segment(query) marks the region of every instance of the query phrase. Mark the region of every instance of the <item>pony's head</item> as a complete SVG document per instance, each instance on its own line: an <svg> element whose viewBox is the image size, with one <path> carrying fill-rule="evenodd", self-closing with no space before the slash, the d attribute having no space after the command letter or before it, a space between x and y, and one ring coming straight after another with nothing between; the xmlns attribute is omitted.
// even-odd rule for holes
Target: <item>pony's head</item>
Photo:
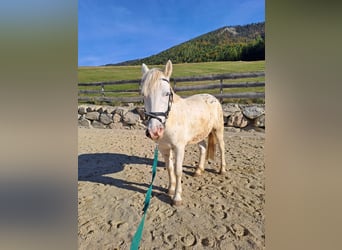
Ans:
<svg viewBox="0 0 342 250"><path fill-rule="evenodd" d="M147 136L154 140L157 140L163 136L164 131L166 122L171 108L173 93L172 89L169 83L169 80L172 73L172 63L169 59L163 71L159 69L150 69L144 64L142 64L142 72L141 93L144 98L145 114L147 115L148 121L146 133Z"/></svg>

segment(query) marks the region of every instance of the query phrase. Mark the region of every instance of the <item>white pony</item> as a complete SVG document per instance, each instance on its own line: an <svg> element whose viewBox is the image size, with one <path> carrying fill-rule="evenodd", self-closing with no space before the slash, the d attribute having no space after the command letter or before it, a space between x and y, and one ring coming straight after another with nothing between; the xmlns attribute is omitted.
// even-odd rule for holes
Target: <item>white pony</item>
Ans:
<svg viewBox="0 0 342 250"><path fill-rule="evenodd" d="M200 151L199 165L196 169L195 176L201 175L204 170L205 160L213 159L215 152L215 143L218 141L221 157L220 174L226 173L225 164L225 154L223 134L224 134L224 127L222 107L220 103L214 96L207 94L199 94L191 96L187 98L182 98L175 93L168 82L172 73L172 64L170 60L166 64L164 71L155 68L150 70L145 64L142 64L142 73L141 92L144 98L145 113L148 119L146 135L158 143L158 147L164 158L169 177L168 195L173 195L173 205L182 205L182 200L181 195L182 191L181 182L185 145L198 143ZM208 150L205 140L208 136Z"/></svg>

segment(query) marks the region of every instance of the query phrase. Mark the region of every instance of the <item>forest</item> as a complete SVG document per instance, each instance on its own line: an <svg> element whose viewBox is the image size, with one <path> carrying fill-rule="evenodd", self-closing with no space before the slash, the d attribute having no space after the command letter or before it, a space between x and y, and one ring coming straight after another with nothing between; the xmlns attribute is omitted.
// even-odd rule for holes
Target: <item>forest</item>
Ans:
<svg viewBox="0 0 342 250"><path fill-rule="evenodd" d="M170 48L155 55L140 59L132 60L116 64L108 64L104 66L127 65L137 65L142 63L158 65L163 64L169 59L171 59L173 63L191 63L202 62L225 61L248 61L265 60L265 22L261 22L245 25L229 26L223 27L190 40Z"/></svg>

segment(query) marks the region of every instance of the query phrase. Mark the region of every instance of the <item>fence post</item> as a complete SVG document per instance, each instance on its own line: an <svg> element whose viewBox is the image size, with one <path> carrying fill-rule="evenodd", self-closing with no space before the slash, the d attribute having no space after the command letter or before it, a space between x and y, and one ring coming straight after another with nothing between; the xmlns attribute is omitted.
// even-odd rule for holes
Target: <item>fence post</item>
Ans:
<svg viewBox="0 0 342 250"><path fill-rule="evenodd" d="M176 92L176 80L174 80L174 87L173 87L175 94Z"/></svg>
<svg viewBox="0 0 342 250"><path fill-rule="evenodd" d="M223 79L220 79L220 93L221 95L220 102L223 103L223 97L222 99L223 89Z"/></svg>
<svg viewBox="0 0 342 250"><path fill-rule="evenodd" d="M101 94L103 98L105 95L104 90L104 86L102 82L101 85Z"/></svg>

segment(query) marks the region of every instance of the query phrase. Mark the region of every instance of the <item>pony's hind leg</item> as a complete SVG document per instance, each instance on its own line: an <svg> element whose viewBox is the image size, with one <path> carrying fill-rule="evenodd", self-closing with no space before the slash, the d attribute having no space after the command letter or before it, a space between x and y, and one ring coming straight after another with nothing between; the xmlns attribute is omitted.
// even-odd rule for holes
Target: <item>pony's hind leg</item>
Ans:
<svg viewBox="0 0 342 250"><path fill-rule="evenodd" d="M199 163L194 174L195 177L202 175L202 174L204 171L204 167L206 156L206 144L205 140L202 141L198 143L198 144L200 152Z"/></svg>
<svg viewBox="0 0 342 250"><path fill-rule="evenodd" d="M160 150L163 156L168 173L169 177L169 181L168 192L169 195L174 195L175 193L176 183L176 179L174 171L174 167L172 150L167 148L166 149L160 148Z"/></svg>
<svg viewBox="0 0 342 250"><path fill-rule="evenodd" d="M218 141L221 158L221 164L219 173L221 174L225 174L226 172L225 152L224 134L224 128L222 125L222 128L216 130L215 133L217 141Z"/></svg>

